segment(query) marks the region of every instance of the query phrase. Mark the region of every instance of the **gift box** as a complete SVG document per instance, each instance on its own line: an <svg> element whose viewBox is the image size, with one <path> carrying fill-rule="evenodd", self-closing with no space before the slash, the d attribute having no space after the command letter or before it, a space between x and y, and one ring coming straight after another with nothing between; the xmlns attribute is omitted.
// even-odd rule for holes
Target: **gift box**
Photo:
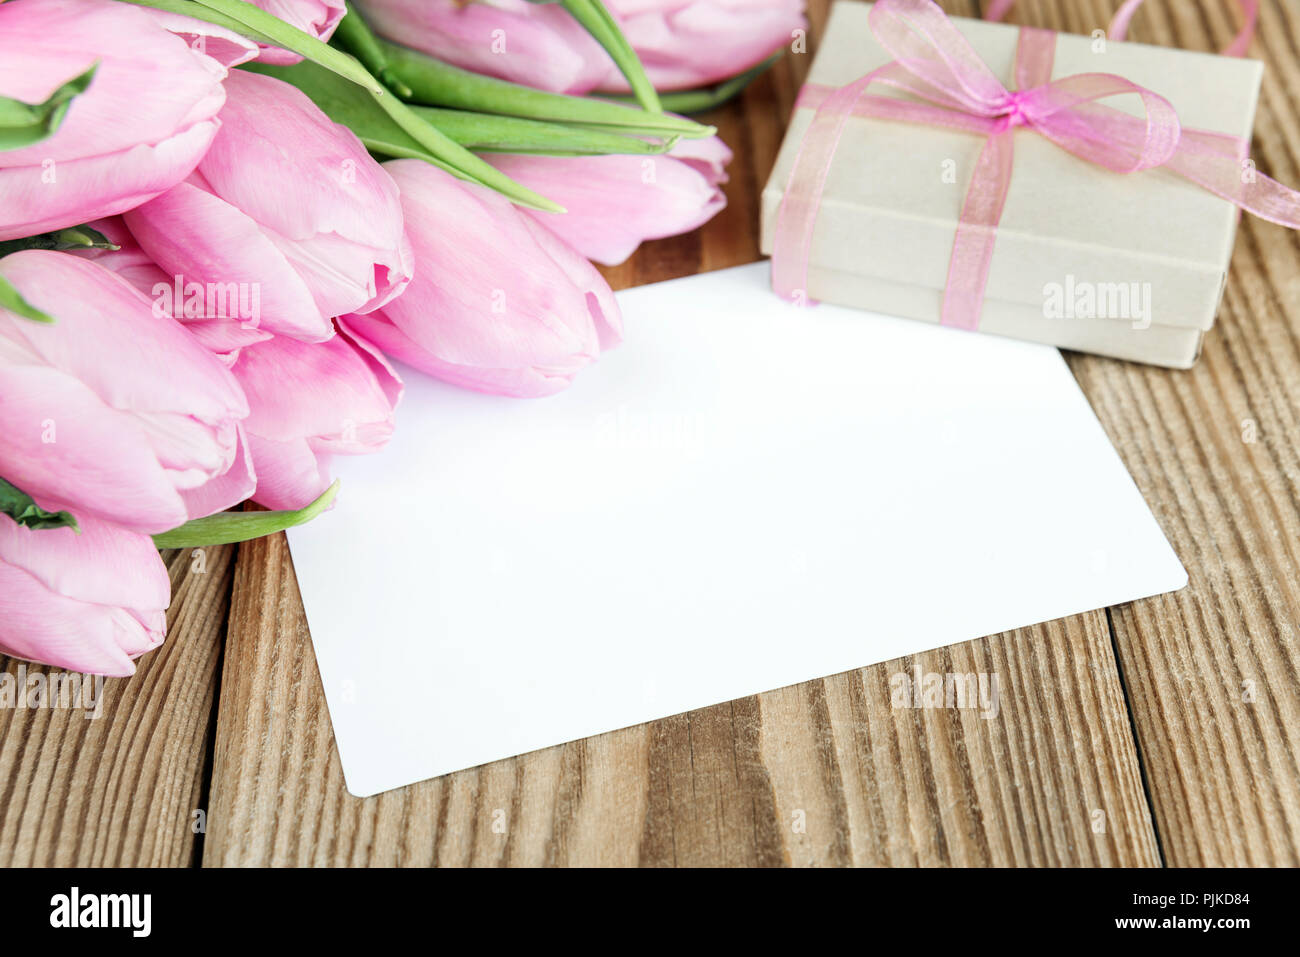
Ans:
<svg viewBox="0 0 1300 957"><path fill-rule="evenodd" d="M1180 369L1193 366L1222 298L1239 212L1235 203L1163 166L1122 173L1075 155L1030 125L1014 124L1004 206L995 226L987 227L992 252L979 269L983 297L974 310L978 330ZM988 135L984 131L855 112L844 120L831 150L802 247L800 296L911 318L941 322L958 228ZM1182 129L1217 134L1239 146L1241 177L1255 175L1244 150L1250 139L1263 65L1249 60L1086 36L1032 31L1049 52L1051 79L1101 73L1116 75L1169 101ZM797 159L818 106L837 89L897 59L872 33L869 2L836 2L762 199L762 250L773 254L782 206ZM949 21L1008 91L1016 91L1022 30L1015 26L953 17ZM1146 115L1137 94L1106 99L1106 106L1135 118ZM873 81L870 95L915 102L905 89Z"/></svg>

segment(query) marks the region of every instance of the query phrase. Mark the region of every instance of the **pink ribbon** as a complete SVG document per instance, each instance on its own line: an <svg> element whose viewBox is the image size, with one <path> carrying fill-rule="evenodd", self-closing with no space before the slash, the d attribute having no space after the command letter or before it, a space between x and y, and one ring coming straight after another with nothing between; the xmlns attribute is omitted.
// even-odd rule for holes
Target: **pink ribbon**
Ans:
<svg viewBox="0 0 1300 957"><path fill-rule="evenodd" d="M1258 12L1259 0L1238 0L1243 13L1243 26L1235 38L1221 51L1223 55L1239 57L1244 55L1254 35ZM1109 40L1123 41L1126 37L1130 21L1144 0L1125 0L1113 18L1108 31ZM1014 0L991 0L985 15L985 20L1000 21L1014 4Z"/></svg>
<svg viewBox="0 0 1300 957"><path fill-rule="evenodd" d="M860 116L941 126L985 136L958 221L942 308L942 324L977 329L996 236L1013 169L1015 129L1033 130L1079 158L1121 174L1163 166L1261 218L1300 230L1300 194L1254 171L1246 158L1247 144L1233 135L1183 128L1172 105L1162 97L1116 74L1086 73L1051 80L1056 33L1044 29L1021 27L1015 67L1017 90L1008 91L933 0L878 0L869 15L871 33L895 60L840 88L805 84L797 104L817 110L800 145L777 216L772 263L773 287L783 296L806 299L809 252L826 179L848 116ZM1136 93L1146 113L1140 118L1102 104L1101 99ZM906 92L916 100L866 94L873 82Z"/></svg>

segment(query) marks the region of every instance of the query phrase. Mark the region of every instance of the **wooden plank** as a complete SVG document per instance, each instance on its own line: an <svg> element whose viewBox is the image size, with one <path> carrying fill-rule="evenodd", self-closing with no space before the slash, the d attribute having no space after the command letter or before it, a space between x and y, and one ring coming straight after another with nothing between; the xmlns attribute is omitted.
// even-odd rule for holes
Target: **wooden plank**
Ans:
<svg viewBox="0 0 1300 957"><path fill-rule="evenodd" d="M1104 611L1080 616L748 698L514 758L363 800L345 793L287 545L279 536L240 546L219 710L205 865L266 864L430 865L501 864L1155 864L1158 856ZM693 235L645 244L629 262L605 271L616 289L757 259L757 201L809 56L791 55L736 102L710 116L735 151L727 210ZM1001 691L999 715L985 720L972 710L894 708L890 680L918 665L922 672L996 673ZM814 37L826 19L827 2L811 4ZM970 4L949 4L950 9L970 14Z"/></svg>
<svg viewBox="0 0 1300 957"><path fill-rule="evenodd" d="M483 865L1059 864L1152 865L1158 858L1103 611L751 697L511 759L362 800L345 793L287 545L277 536L243 546L237 569L219 711L205 865ZM987 720L972 710L894 708L891 678L916 667L924 673L996 673L1001 691L997 715Z"/></svg>
<svg viewBox="0 0 1300 957"><path fill-rule="evenodd" d="M651 806L642 847L644 863L843 865L1152 865L1159 861L1102 611L806 683L651 725L664 741L650 768ZM978 709L919 709L895 706L893 678L915 672L997 675L1000 706L985 719Z"/></svg>
<svg viewBox="0 0 1300 957"><path fill-rule="evenodd" d="M234 562L233 546L164 553L174 589L165 645L139 659L137 674L128 679L106 679L97 718L82 709L0 710L0 866L186 866L194 862L203 805L201 797L216 680ZM0 668L16 675L20 663L0 657ZM27 665L27 671L48 674L56 669Z"/></svg>
<svg viewBox="0 0 1300 957"><path fill-rule="evenodd" d="M1169 372L1078 355L1070 363L1109 434L1190 573L1190 587L1179 593L1117 608L1111 616L1166 862L1172 865L1298 865L1300 856L1300 476L1300 328L1300 241L1295 233L1247 216L1242 220L1222 309L1199 364L1189 372ZM1300 5L1291 0L1264 0L1253 55L1267 64L1251 153L1260 170L1289 184L1300 183ZM1195 50L1220 50L1239 28L1234 4L1203 1L1195 3L1146 3L1132 24L1131 39ZM1017 20L1086 32L1109 17L1110 3L1056 3L1019 3Z"/></svg>
<svg viewBox="0 0 1300 957"><path fill-rule="evenodd" d="M1135 368L1081 362L1080 379L1097 385L1099 412L1148 499L1160 503L1162 521L1191 575L1191 587L1180 594L1118 610L1115 620L1117 639L1168 861L1184 865L1300 864L1300 560L1300 462L1295 439L1300 433L1300 281L1300 240L1290 231L1247 217L1242 222L1223 308L1198 367L1182 376L1157 376ZM1300 182L1300 64L1300 8L1265 3L1255 53L1268 61L1252 153L1262 170L1291 183ZM1173 38L1192 29L1181 15L1160 22L1158 36ZM1217 30L1210 45L1221 43L1231 30Z"/></svg>
<svg viewBox="0 0 1300 957"><path fill-rule="evenodd" d="M585 862L611 864L635 863L636 835L631 836L630 853L577 833L581 804L591 795L636 817L645 760L642 731L622 732L513 759L367 799L346 794L289 552L283 534L242 545L236 573L218 718L211 796L211 825L204 848L203 865L400 865L530 863L565 863L575 856Z"/></svg>

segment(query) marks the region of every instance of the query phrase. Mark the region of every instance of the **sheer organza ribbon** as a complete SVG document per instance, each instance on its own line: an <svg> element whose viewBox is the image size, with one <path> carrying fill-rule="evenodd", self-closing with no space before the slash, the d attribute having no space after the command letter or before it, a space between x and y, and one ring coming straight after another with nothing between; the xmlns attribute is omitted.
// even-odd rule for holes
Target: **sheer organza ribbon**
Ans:
<svg viewBox="0 0 1300 957"><path fill-rule="evenodd" d="M1221 51L1222 55L1239 57L1244 55L1254 35L1258 14L1259 0L1238 0L1243 14L1243 24L1241 29L1231 42ZM1125 0L1111 21L1107 34L1110 40L1122 41L1126 38L1129 25L1134 15L1144 0ZM985 15L985 20L1000 21L1012 7L1016 0L991 0Z"/></svg>
<svg viewBox="0 0 1300 957"><path fill-rule="evenodd" d="M1300 194L1256 172L1245 156L1249 144L1231 135L1182 127L1173 106L1162 97L1116 74L1086 73L1051 80L1056 32L1022 26L1017 50L1014 91L1008 91L933 0L878 0L869 14L870 32L895 60L840 88L805 84L797 105L816 110L799 148L777 216L773 253L773 287L783 296L806 300L810 248L827 176L848 117L860 116L940 126L986 137L963 202L950 261L942 309L942 324L977 329L996 236L1012 174L1015 129L1031 130L1082 159L1123 175L1163 166L1261 218L1300 230ZM1132 115L1098 102L1119 95L1138 95L1145 115ZM865 91L874 83L905 92L915 99L870 95Z"/></svg>

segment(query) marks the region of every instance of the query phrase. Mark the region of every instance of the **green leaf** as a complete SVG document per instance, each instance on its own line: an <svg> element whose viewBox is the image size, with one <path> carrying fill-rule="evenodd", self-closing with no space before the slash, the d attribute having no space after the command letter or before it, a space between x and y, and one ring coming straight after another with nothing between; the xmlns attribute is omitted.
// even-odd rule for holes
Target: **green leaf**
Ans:
<svg viewBox="0 0 1300 957"><path fill-rule="evenodd" d="M386 114L373 110L370 96L363 89L314 63L305 60L292 66L281 66L259 63L245 64L240 68L280 79L295 86L310 97L322 111L334 121L349 127L369 150L385 156L420 159L445 169L449 169L438 157L431 153Z"/></svg>
<svg viewBox="0 0 1300 957"><path fill-rule="evenodd" d="M350 2L345 4L346 13L339 23L331 39L331 43L335 44L355 56L370 73L375 76L399 97L409 100L414 94L390 69L386 56L377 39L364 20Z"/></svg>
<svg viewBox="0 0 1300 957"><path fill-rule="evenodd" d="M431 107L414 106L413 110L462 145L477 151L569 156L582 156L615 154L658 155L668 152L678 141L677 135L656 142L611 132L605 129L553 123L523 118Z"/></svg>
<svg viewBox="0 0 1300 957"><path fill-rule="evenodd" d="M28 319L44 323L55 323L53 317L33 306L25 300L15 287L0 275L0 308L7 310Z"/></svg>
<svg viewBox="0 0 1300 957"><path fill-rule="evenodd" d="M757 65L715 86L696 89L661 93L661 101L664 108L674 113L687 114L701 113L719 106L740 94L752 81L765 72L780 59L784 50L779 50ZM628 96L610 95L609 99L618 102L630 102L634 99Z"/></svg>
<svg viewBox="0 0 1300 957"><path fill-rule="evenodd" d="M339 484L337 480L315 500L301 509L280 511L223 512L190 521L177 528L152 536L155 543L159 548L199 547L240 542L281 531L310 521L326 509L337 495Z"/></svg>
<svg viewBox="0 0 1300 957"><path fill-rule="evenodd" d="M600 0L561 0L562 6L605 50L627 80L636 99L647 112L661 113L662 109L657 93L647 76L638 56L616 21Z"/></svg>
<svg viewBox="0 0 1300 957"><path fill-rule="evenodd" d="M412 102L427 106L512 116L551 122L579 124L589 127L605 127L623 134L699 138L713 135L717 129L684 118L660 113L651 113L604 99L572 96L539 90L454 67L405 47L380 41L390 70L413 91Z"/></svg>
<svg viewBox="0 0 1300 957"><path fill-rule="evenodd" d="M420 119L400 100L389 92L353 57L290 25L244 0L121 0L128 3L162 9L226 27L256 41L289 50L357 84L369 93L373 103L387 114L431 156L437 157L440 166L459 177L494 189L518 204L546 211L561 212L562 208L512 180Z"/></svg>
<svg viewBox="0 0 1300 957"><path fill-rule="evenodd" d="M101 233L85 225L40 234L33 236L0 242L0 256L26 249L58 250L83 249L97 249L116 250L120 248Z"/></svg>
<svg viewBox="0 0 1300 957"><path fill-rule="evenodd" d="M663 141L651 141L610 132L503 116L416 106L411 110L459 144L472 150L573 156L618 153L650 155L665 153L677 141L675 136ZM389 157L416 158L440 165L438 160L388 117L369 108L369 97L358 87L308 60L291 66L252 64L248 69L292 83L311 98L333 120L351 128L370 151Z"/></svg>
<svg viewBox="0 0 1300 957"><path fill-rule="evenodd" d="M34 529L50 529L68 527L79 533L80 529L74 516L66 511L51 512L39 507L30 496L4 479L0 477L0 513L7 515L19 524Z"/></svg>
<svg viewBox="0 0 1300 957"><path fill-rule="evenodd" d="M58 130L74 97L85 91L94 77L97 68L97 64L63 84L41 103L31 104L5 97L0 97L0 151L19 149L46 139Z"/></svg>

